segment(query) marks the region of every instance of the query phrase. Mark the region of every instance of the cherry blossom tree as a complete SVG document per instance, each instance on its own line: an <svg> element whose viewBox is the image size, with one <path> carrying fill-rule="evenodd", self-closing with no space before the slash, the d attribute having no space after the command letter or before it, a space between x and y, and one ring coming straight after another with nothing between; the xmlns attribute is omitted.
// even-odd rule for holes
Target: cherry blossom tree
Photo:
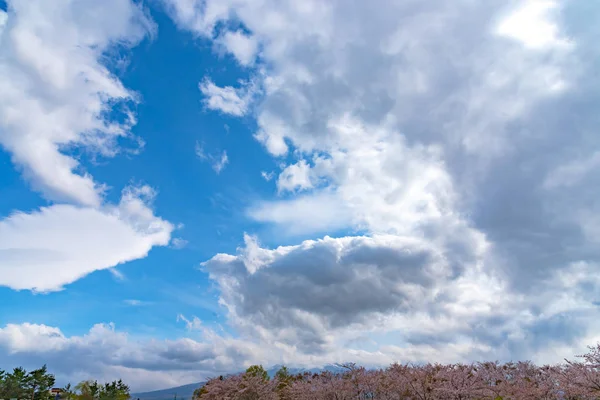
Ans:
<svg viewBox="0 0 600 400"><path fill-rule="evenodd" d="M342 364L343 371L338 373L326 371L319 373L307 373L293 375L285 368L280 369L272 380L261 366L252 366L243 374L212 379L202 388L196 391L195 400L260 400L433 400L600 400L600 344L589 348L589 352L577 357L579 361L568 361L559 365L539 367L528 361L512 363L487 362L470 364L426 364L422 365L394 364L385 369L368 369L352 364Z"/></svg>

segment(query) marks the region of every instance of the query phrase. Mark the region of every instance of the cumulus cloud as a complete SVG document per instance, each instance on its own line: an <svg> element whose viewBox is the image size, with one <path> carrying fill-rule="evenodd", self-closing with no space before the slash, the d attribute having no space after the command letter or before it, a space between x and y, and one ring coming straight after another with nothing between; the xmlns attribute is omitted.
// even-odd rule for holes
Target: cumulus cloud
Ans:
<svg viewBox="0 0 600 400"><path fill-rule="evenodd" d="M561 1L487 2L380 2L375 6L358 1L294 2L206 1L201 8L179 0L166 0L178 25L208 38L217 36L219 24L233 18L260 41L262 69L256 75L264 93L256 102L256 139L277 159L293 153L296 161L282 167L277 188L289 196L257 202L247 211L250 217L286 232L329 233L343 228L367 233L365 237L326 239L332 259L315 256L317 244L302 244L287 252L298 255L296 265L274 249L252 274L238 256L218 255L204 266L220 284L223 299L240 329L252 330L267 343L283 343L308 350L325 349L332 354L343 345L335 340L366 329L359 317L370 315L371 327L378 327L376 315L406 334L391 335L383 328L370 330L368 335L391 352L409 346L422 356L424 348L449 350L438 353L457 360L465 355L518 358L538 356L537 339L563 350L593 338L592 303L575 301L580 292L591 299L598 296L593 276L561 300L575 307L555 314L552 293L562 290L578 268L591 268L600 260L597 246L600 236L595 198L597 153L600 141L595 133L598 83L596 39L599 33L590 23L600 12L597 7ZM457 268L451 277L416 289L436 295L414 314L401 308L396 298L378 314L365 314L360 305L347 300L358 320L345 319L331 310L339 304L327 298L315 307L294 295L296 288L312 293L320 287L307 276L316 267L324 278L338 272L341 249L351 240L376 240L383 235L418 240ZM383 270L372 253L370 277L376 279ZM349 284L335 287L354 295L361 290ZM345 271L361 276L356 265L344 263ZM256 292L272 299L268 305L255 298ZM433 259L427 259L416 269L426 271ZM401 285L402 278L389 278L391 285ZM378 291L372 289L369 301L378 299ZM278 330L291 320L293 329ZM544 359L560 360L555 352Z"/></svg>
<svg viewBox="0 0 600 400"><path fill-rule="evenodd" d="M331 123L331 135L346 137L345 149L336 149L325 155L314 155L311 166L304 160L286 167L278 177L278 190L304 190L319 186L316 190L291 199L271 201L257 204L249 211L251 216L261 221L280 222L284 229L301 229L308 232L313 221L315 231L319 231L331 221L331 228L349 226L381 233L412 233L416 230L428 229L432 224L439 225L443 219L450 225L461 221L455 210L456 196L451 177L445 169L441 157L441 149L436 146L410 146L394 131L369 126L351 118L345 118ZM297 227L290 227L290 222L298 220Z"/></svg>
<svg viewBox="0 0 600 400"><path fill-rule="evenodd" d="M242 66L249 66L253 64L258 50L258 43L255 38L238 30L239 31L227 31L217 39L217 43L221 44L227 51L231 53Z"/></svg>
<svg viewBox="0 0 600 400"><path fill-rule="evenodd" d="M227 308L230 322L244 338L252 338L265 346L290 350L292 362L306 362L307 356L314 357L313 362L340 357L380 365L391 360L406 362L440 361L449 362L488 359L514 360L515 355L539 362L557 362L598 339L595 315L597 307L590 296L599 296L600 280L592 271L597 264L573 263L532 285L533 296L515 290L494 271L486 269L487 243L479 238L479 248L471 246L478 241L466 232L457 231L443 242L433 243L423 238L382 235L322 239L270 250L260 247L253 237L246 237L246 246L235 256L220 254L201 265L221 288L221 304Z"/></svg>
<svg viewBox="0 0 600 400"><path fill-rule="evenodd" d="M289 165L279 174L277 185L278 191L291 191L309 189L313 187L310 174L311 171L309 166L304 159L295 164Z"/></svg>
<svg viewBox="0 0 600 400"><path fill-rule="evenodd" d="M199 86L201 93L206 97L205 104L210 110L217 110L225 114L228 114L239 117L245 115L248 111L252 93L248 88L243 86L239 88L235 88L231 86L220 87L214 84L210 79L206 78Z"/></svg>
<svg viewBox="0 0 600 400"><path fill-rule="evenodd" d="M388 235L390 236L330 238L314 241L307 241L298 246L282 247L270 251L259 247L247 237L244 253L237 257L218 255L202 265L218 283L222 294L221 301L227 307L231 321L241 330L251 330L250 336L262 336L265 341L280 341L308 353L322 353L329 341L336 340L335 329L353 326L356 330L360 326L366 331L372 331L387 318L396 314L410 314L425 310L432 305L436 291L447 280L460 276L462 271L477 262L477 254L461 254L457 256L466 262L460 265L452 258L430 244L413 238ZM470 251L469 246L463 246L462 251Z"/></svg>
<svg viewBox="0 0 600 400"><path fill-rule="evenodd" d="M66 285L96 270L107 269L126 262L145 257L153 246L166 246L169 242L171 233L174 228L169 222L155 216L150 206L152 191L148 186L125 188L118 206L109 205L99 209L62 204L45 207L31 213L17 212L0 221L0 284L17 290L28 289L43 292L60 290Z"/></svg>

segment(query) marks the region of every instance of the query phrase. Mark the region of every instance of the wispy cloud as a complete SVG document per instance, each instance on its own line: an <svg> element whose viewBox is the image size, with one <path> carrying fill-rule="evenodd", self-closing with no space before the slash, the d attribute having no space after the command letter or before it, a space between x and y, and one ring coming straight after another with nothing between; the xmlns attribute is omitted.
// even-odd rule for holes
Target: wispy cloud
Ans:
<svg viewBox="0 0 600 400"><path fill-rule="evenodd" d="M152 304L152 302L139 300L137 299L127 299L122 302L127 305L136 307L143 306L147 306Z"/></svg>
<svg viewBox="0 0 600 400"><path fill-rule="evenodd" d="M225 150L221 153L214 154L206 152L204 148L204 143L196 142L195 152L198 157L202 160L208 162L216 173L219 174L225 167L228 163L229 159Z"/></svg>
<svg viewBox="0 0 600 400"><path fill-rule="evenodd" d="M182 249L186 247L189 242L185 239L178 237L176 237L171 240L171 248L178 249Z"/></svg>
<svg viewBox="0 0 600 400"><path fill-rule="evenodd" d="M126 278L124 274L116 268L109 268L108 270L113 277L115 279L119 281L124 281Z"/></svg>
<svg viewBox="0 0 600 400"><path fill-rule="evenodd" d="M261 176L268 182L272 180L275 175L275 172L273 171L267 173L266 171L261 171Z"/></svg>
<svg viewBox="0 0 600 400"><path fill-rule="evenodd" d="M186 318L183 314L178 314L177 317L177 322L181 321L185 322L187 330L191 331L194 330L199 330L203 328L202 322L198 317L194 316L193 316L191 320Z"/></svg>

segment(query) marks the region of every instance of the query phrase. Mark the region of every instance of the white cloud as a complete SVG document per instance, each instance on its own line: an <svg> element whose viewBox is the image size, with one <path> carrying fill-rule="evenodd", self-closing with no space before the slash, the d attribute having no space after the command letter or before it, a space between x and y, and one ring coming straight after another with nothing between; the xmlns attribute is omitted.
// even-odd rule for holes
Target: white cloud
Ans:
<svg viewBox="0 0 600 400"><path fill-rule="evenodd" d="M186 324L186 328L191 331L194 330L199 330L203 328L202 322L198 317L194 316L193 316L191 320L187 319L183 314L178 314L177 317L177 322L182 321Z"/></svg>
<svg viewBox="0 0 600 400"><path fill-rule="evenodd" d="M223 152L218 160L213 164L213 168L218 175L222 170L223 170L225 166L229 161L226 151L223 151Z"/></svg>
<svg viewBox="0 0 600 400"><path fill-rule="evenodd" d="M258 50L258 43L256 39L250 35L248 35L239 30L237 31L228 31L218 38L217 42L224 46L228 52L232 53L239 63L243 66L250 66L254 63Z"/></svg>
<svg viewBox="0 0 600 400"><path fill-rule="evenodd" d="M209 162L214 171L218 174L225 168L229 161L226 151L224 151L219 155L210 154L205 152L203 144L196 142L195 151L196 154L201 160Z"/></svg>
<svg viewBox="0 0 600 400"><path fill-rule="evenodd" d="M287 231L310 232L312 226L315 232L325 232L350 226L375 232L396 233L414 233L422 228L429 228L434 224L460 224L460 219L454 210L455 194L451 178L443 165L440 148L433 146L422 146L408 147L397 132L365 125L349 117L332 123L329 140L345 140L343 149L330 150L328 156L314 156L312 167L304 161L287 166L278 177L278 190L310 189L317 181L327 184L329 189L319 189L287 200L267 201L257 204L249 210L249 216L263 222L275 222Z"/></svg>
<svg viewBox="0 0 600 400"><path fill-rule="evenodd" d="M279 175L277 186L279 191L291 191L309 189L313 187L310 174L311 170L310 167L305 160L302 160L297 163L287 166Z"/></svg>
<svg viewBox="0 0 600 400"><path fill-rule="evenodd" d="M165 246L169 243L170 235L174 228L169 222L155 216L149 205L152 194L150 187L144 187L125 189L120 202L117 206L109 205L99 209L69 205L54 205L29 213L17 212L0 221L0 285L9 287L16 290L29 289L44 292L60 290L66 285L97 270L107 269L126 262L145 257L153 246Z"/></svg>
<svg viewBox="0 0 600 400"><path fill-rule="evenodd" d="M259 126L268 126L268 128L262 128L255 134L255 138L265 146L269 153L275 156L284 156L288 151L288 146L286 143L284 138L289 129L283 121L267 113L263 112L258 116Z"/></svg>
<svg viewBox="0 0 600 400"><path fill-rule="evenodd" d="M569 44L565 39L560 37L559 28L554 20L550 16L551 12L556 10L559 6L557 2L546 0L528 0L519 4L517 8L500 22L497 28L497 33L499 34L521 42L526 46L535 49L542 49L554 46L564 46Z"/></svg>
<svg viewBox="0 0 600 400"><path fill-rule="evenodd" d="M288 234L292 235L310 233L320 233L333 231L351 226L352 213L346 205L340 203L338 198L333 194L326 192L322 192L317 194L300 197L285 201L265 201L255 205L247 211L248 216L257 221L265 223L272 223L277 225Z"/></svg>
<svg viewBox="0 0 600 400"><path fill-rule="evenodd" d="M205 97L206 95L205 103L208 108L212 110L217 110L225 114L229 114L240 117L247 113L252 94L252 91L246 87L236 88L230 86L220 87L214 84L210 79L206 78L199 86L200 90Z"/></svg>
<svg viewBox="0 0 600 400"><path fill-rule="evenodd" d="M275 172L273 171L267 173L266 171L261 171L261 175L263 179L264 179L268 182L272 180L275 175Z"/></svg>
<svg viewBox="0 0 600 400"><path fill-rule="evenodd" d="M68 150L77 147L106 156L114 155L118 150L116 143L118 137L129 136L131 127L136 121L134 116L126 107L127 103L138 101L136 95L125 87L102 63L106 53L117 44L127 47L133 46L156 28L140 6L126 0L111 0L100 5L93 1L79 2L69 1L53 4L36 0L32 1L9 1L8 16L0 44L0 144L12 154L13 161L21 167L33 186L51 200L66 201L97 207L102 203L104 185L96 183L90 175L84 171L78 160L69 154ZM119 111L118 104L125 106L123 122L111 121L106 116L112 109Z"/></svg>
<svg viewBox="0 0 600 400"><path fill-rule="evenodd" d="M136 299L127 299L123 301L124 303L124 304L135 307L146 306L152 304L151 302L144 301Z"/></svg>
<svg viewBox="0 0 600 400"><path fill-rule="evenodd" d="M115 280L122 281L126 280L126 278L124 274L116 268L112 267L114 268L109 268L108 270L115 279Z"/></svg>
<svg viewBox="0 0 600 400"><path fill-rule="evenodd" d="M171 240L171 247L175 249L182 249L186 247L189 242L182 238L176 237Z"/></svg>

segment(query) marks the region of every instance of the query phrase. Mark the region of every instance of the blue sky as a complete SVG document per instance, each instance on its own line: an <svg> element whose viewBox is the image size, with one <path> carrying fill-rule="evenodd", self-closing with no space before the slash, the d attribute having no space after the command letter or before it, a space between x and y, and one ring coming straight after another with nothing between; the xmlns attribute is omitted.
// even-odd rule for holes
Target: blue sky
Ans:
<svg viewBox="0 0 600 400"><path fill-rule="evenodd" d="M597 187L600 149L597 131L598 82L597 30L582 21L600 9L566 1L412 2L309 1L179 0L109 0L101 7L92 0L11 0L0 5L0 234L0 368L49 366L61 383L89 378L126 380L137 391L194 382L253 364L307 366L353 361L370 366L401 362L531 359L541 363L562 361L597 341L600 291Z"/></svg>

